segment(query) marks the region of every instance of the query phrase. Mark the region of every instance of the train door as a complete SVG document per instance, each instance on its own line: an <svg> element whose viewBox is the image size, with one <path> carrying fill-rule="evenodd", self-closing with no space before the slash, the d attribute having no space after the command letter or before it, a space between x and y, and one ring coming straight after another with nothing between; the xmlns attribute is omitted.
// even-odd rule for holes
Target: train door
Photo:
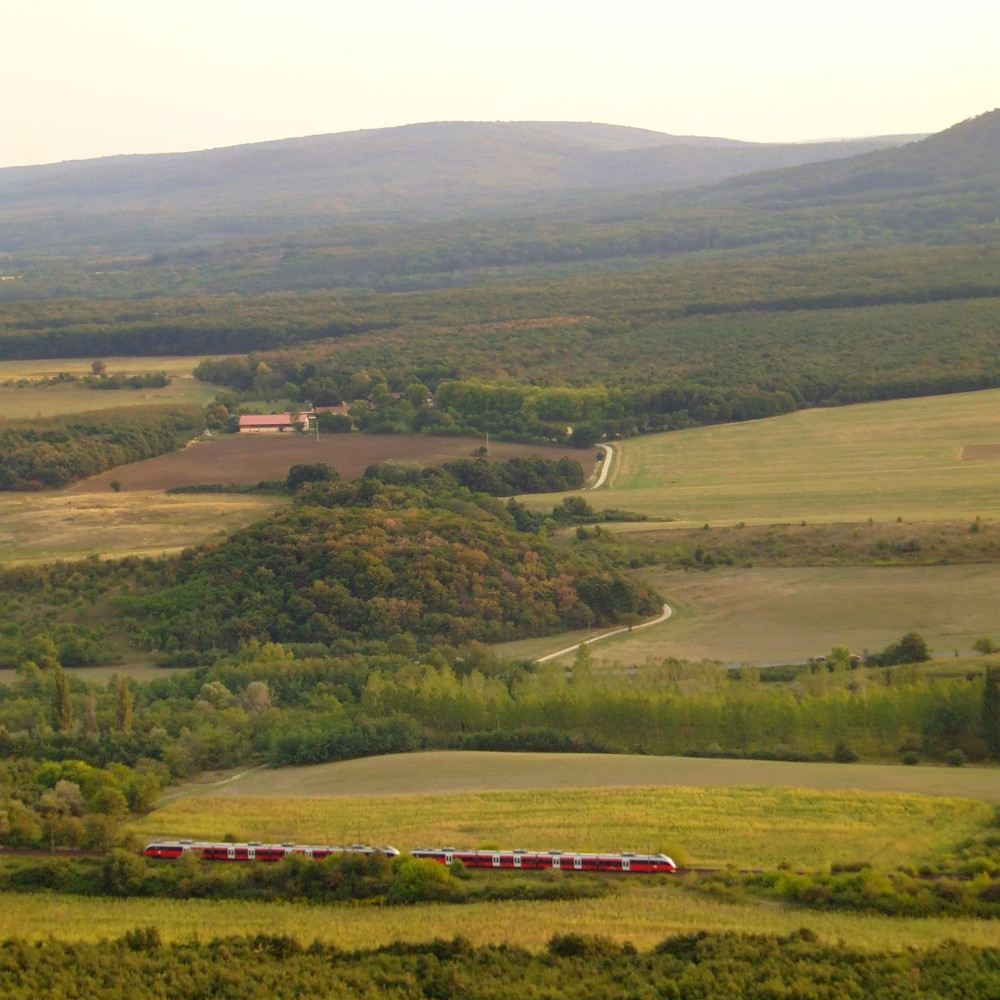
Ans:
<svg viewBox="0 0 1000 1000"><path fill-rule="evenodd" d="M449 852L445 852L444 856L444 860L446 865L451 865L453 858L453 853Z"/></svg>
<svg viewBox="0 0 1000 1000"><path fill-rule="evenodd" d="M513 864L514 868L521 868L522 862L522 856L519 854L513 854Z"/></svg>
<svg viewBox="0 0 1000 1000"><path fill-rule="evenodd" d="M247 859L253 861L256 857L256 847L248 847L247 852Z"/></svg>
<svg viewBox="0 0 1000 1000"><path fill-rule="evenodd" d="M500 855L495 852L492 856L492 867L496 868L500 867L501 861Z"/></svg>
<svg viewBox="0 0 1000 1000"><path fill-rule="evenodd" d="M623 856L621 864L623 872L629 872L630 870L631 859Z"/></svg>
<svg viewBox="0 0 1000 1000"><path fill-rule="evenodd" d="M578 855L573 857L573 868L578 871L582 869L582 857Z"/></svg>
<svg viewBox="0 0 1000 1000"><path fill-rule="evenodd" d="M227 860L235 860L236 855L236 851L235 846L231 845L227 847Z"/></svg>
<svg viewBox="0 0 1000 1000"><path fill-rule="evenodd" d="M552 869L561 869L561 858L558 856L552 856Z"/></svg>

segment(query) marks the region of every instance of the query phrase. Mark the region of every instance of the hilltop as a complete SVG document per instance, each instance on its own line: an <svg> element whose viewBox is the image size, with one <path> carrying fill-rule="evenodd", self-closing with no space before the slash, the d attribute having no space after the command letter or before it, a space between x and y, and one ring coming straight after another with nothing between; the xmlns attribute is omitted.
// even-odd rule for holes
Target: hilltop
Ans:
<svg viewBox="0 0 1000 1000"><path fill-rule="evenodd" d="M575 194L677 189L717 182L740 174L822 161L892 147L913 137L903 136L804 144L758 144L725 139L671 135L621 126L565 122L440 122L257 143L191 153L124 156L0 170L0 253L57 249L61 252L139 250L152 246L214 242L276 232L310 229L348 220L415 221L510 210L515 203Z"/></svg>

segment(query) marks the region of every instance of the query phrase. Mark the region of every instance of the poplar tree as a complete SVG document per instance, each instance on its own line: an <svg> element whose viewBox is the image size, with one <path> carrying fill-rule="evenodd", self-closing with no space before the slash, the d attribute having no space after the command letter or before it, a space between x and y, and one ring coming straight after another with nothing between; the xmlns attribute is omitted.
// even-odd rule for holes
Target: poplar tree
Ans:
<svg viewBox="0 0 1000 1000"><path fill-rule="evenodd" d="M115 709L116 727L119 732L126 733L131 732L132 724L134 699L131 691L124 677L116 674L112 681Z"/></svg>
<svg viewBox="0 0 1000 1000"><path fill-rule="evenodd" d="M1000 758L1000 668L989 665L986 669L986 674L983 692L981 722L982 720L982 736L992 756Z"/></svg>
<svg viewBox="0 0 1000 1000"><path fill-rule="evenodd" d="M73 707L70 697L68 679L62 667L56 666L54 673L53 708L53 721L56 731L62 733L70 733L73 727L74 719Z"/></svg>

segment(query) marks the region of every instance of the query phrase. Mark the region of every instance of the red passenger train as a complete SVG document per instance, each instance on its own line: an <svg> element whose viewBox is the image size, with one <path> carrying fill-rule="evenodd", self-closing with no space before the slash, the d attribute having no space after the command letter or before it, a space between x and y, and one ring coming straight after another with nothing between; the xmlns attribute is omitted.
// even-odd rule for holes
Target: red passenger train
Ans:
<svg viewBox="0 0 1000 1000"><path fill-rule="evenodd" d="M458 850L454 848L427 849L419 848L409 852L412 857L434 860L444 864L459 860L465 867L510 870L550 870L644 874L674 873L678 870L673 860L664 854L648 855L625 852L618 854L592 853L577 853L557 851L537 852L517 849L497 851L473 850Z"/></svg>
<svg viewBox="0 0 1000 1000"><path fill-rule="evenodd" d="M499 851L448 848L417 848L410 852L410 857L450 864L456 860L470 868L524 871L551 870L640 874L674 874L677 870L674 860L663 854L650 855L631 853L579 853L556 851L540 852L517 849ZM267 844L253 841L246 843L218 843L182 840L178 841L156 841L148 845L143 852L146 857L174 860L190 853L208 861L235 862L275 862L291 854L319 860L335 855L356 854L367 856L378 854L388 857L398 856L400 852L392 846L371 847L366 845L332 846L299 845L291 843Z"/></svg>
<svg viewBox="0 0 1000 1000"><path fill-rule="evenodd" d="M376 854L394 857L400 853L396 848L388 846L372 847L365 845L337 846L314 846L289 843L277 844L265 844L255 841L244 843L216 843L181 840L177 841L157 841L148 845L143 852L146 857L164 859L177 859L187 854L194 854L205 860L214 861L257 861L272 862L280 860L289 855L297 855L320 860L334 855L357 854L368 856Z"/></svg>

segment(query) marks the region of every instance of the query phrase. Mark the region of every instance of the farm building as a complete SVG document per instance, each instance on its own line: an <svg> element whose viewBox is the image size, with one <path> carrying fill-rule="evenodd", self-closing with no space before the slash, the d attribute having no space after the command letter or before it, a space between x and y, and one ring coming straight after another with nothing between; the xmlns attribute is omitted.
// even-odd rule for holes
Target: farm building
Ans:
<svg viewBox="0 0 1000 1000"><path fill-rule="evenodd" d="M239 419L239 432L244 433L278 433L309 428L309 419L313 414L305 412L294 414L288 412L280 414L241 415Z"/></svg>

